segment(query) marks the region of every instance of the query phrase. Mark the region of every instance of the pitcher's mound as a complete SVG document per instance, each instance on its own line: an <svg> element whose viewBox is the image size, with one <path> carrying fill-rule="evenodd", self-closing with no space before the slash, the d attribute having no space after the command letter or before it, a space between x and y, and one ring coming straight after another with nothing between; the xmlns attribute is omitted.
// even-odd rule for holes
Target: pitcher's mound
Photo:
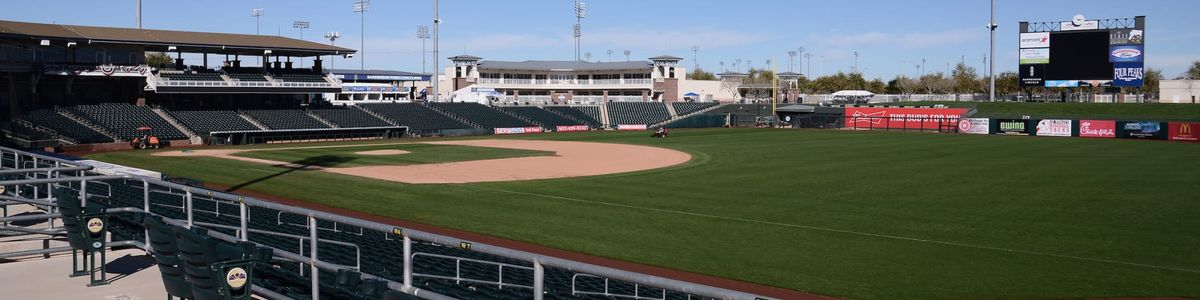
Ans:
<svg viewBox="0 0 1200 300"><path fill-rule="evenodd" d="M357 155L376 156L380 156L395 155L408 154L411 152L403 150L388 149L383 150L376 150L353 152Z"/></svg>

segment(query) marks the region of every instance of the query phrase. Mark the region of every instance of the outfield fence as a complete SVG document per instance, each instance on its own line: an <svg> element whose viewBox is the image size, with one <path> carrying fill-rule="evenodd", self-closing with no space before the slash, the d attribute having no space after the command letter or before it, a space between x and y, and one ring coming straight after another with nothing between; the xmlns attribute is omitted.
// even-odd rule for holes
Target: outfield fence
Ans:
<svg viewBox="0 0 1200 300"><path fill-rule="evenodd" d="M562 298L600 293L610 297L635 299L768 299L764 296L707 285L639 273L492 245L485 243L284 204L146 177L120 174L105 174L77 162L0 146L0 205L30 204L45 213L28 215L0 217L0 231L56 235L62 232L56 207L58 200L52 192L64 188L77 192L87 205L105 205L113 216L108 245L131 247L151 251L148 231L131 216L136 213L161 216L171 224L188 228L197 227L208 229L213 238L231 242L247 241L272 248L275 254L275 270L307 279L309 295L288 294L289 288L276 285L252 287L256 293L272 299L284 299L309 296L316 300L322 297L322 276L332 276L340 270L360 271L365 278L383 280L392 289L427 299L450 299L475 295L475 288L466 289L459 284L495 287L490 293L507 293L508 297L541 299L549 294ZM47 246L40 250L0 253L0 258L71 251ZM30 220L47 220L45 229L18 227L9 223ZM609 282L633 286L632 290L610 290ZM547 289L548 284L571 285ZM583 285L593 277L603 281L592 280L593 286Z"/></svg>

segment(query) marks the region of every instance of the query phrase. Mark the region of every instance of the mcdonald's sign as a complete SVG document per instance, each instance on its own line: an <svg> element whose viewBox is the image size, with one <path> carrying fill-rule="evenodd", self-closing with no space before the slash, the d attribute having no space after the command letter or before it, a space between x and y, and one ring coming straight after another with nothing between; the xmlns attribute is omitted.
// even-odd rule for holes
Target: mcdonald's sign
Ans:
<svg viewBox="0 0 1200 300"><path fill-rule="evenodd" d="M1168 139L1174 141L1179 141L1200 142L1200 132L1200 123L1192 123L1170 122L1168 126Z"/></svg>

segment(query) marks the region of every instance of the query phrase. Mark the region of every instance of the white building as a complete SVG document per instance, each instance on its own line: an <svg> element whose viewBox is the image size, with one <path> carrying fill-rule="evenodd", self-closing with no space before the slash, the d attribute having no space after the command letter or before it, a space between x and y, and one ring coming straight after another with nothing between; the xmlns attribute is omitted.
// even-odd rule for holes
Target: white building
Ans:
<svg viewBox="0 0 1200 300"><path fill-rule="evenodd" d="M449 57L454 66L447 67L441 82L444 95L476 85L493 88L504 95L500 101L543 104L587 104L613 101L634 102L662 101L667 102L683 101L687 91L681 91L681 82L686 80L686 69L677 65L682 58L664 55L651 58L647 61L601 62L571 61L486 61L479 57L467 55Z"/></svg>
<svg viewBox="0 0 1200 300"><path fill-rule="evenodd" d="M1161 103L1191 103L1193 104L1200 103L1200 80L1164 80L1160 82L1159 93L1159 98Z"/></svg>

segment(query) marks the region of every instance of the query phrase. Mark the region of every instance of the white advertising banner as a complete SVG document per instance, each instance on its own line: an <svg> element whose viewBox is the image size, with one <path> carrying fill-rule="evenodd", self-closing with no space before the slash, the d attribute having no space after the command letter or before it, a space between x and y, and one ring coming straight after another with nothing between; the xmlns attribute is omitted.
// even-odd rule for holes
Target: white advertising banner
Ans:
<svg viewBox="0 0 1200 300"><path fill-rule="evenodd" d="M55 75L95 76L120 77L146 77L150 72L150 67L146 65L89 65L67 64L48 64L43 66L44 74Z"/></svg>
<svg viewBox="0 0 1200 300"><path fill-rule="evenodd" d="M1050 52L1049 48L1040 48L1036 49L1020 49L1019 59L1019 63L1023 65L1030 64L1046 64L1050 63Z"/></svg>
<svg viewBox="0 0 1200 300"><path fill-rule="evenodd" d="M1045 119L1038 122L1036 129L1036 136L1047 136L1068 137L1072 136L1072 130L1073 120L1067 120Z"/></svg>
<svg viewBox="0 0 1200 300"><path fill-rule="evenodd" d="M990 119L986 118L963 118L959 120L958 127L959 133L974 134L990 134Z"/></svg>
<svg viewBox="0 0 1200 300"><path fill-rule="evenodd" d="M1050 43L1049 41L1050 37L1050 33L1046 32L1042 32L1038 33L1020 33L1020 48L1024 49L1029 48L1050 48Z"/></svg>
<svg viewBox="0 0 1200 300"><path fill-rule="evenodd" d="M647 130L647 125L645 124L619 124L618 126L618 130L624 131L628 130L633 131L641 130L642 131Z"/></svg>

